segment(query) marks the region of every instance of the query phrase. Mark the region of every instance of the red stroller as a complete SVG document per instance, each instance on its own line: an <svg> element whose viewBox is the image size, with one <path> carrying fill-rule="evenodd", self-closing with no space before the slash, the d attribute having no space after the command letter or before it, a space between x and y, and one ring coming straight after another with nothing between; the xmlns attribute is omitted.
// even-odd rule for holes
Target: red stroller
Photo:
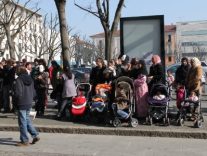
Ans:
<svg viewBox="0 0 207 156"><path fill-rule="evenodd" d="M91 85L88 83L81 83L79 84L78 84L76 88L77 88L77 96L72 99L71 112L71 116L73 117L80 116L84 117L82 116L86 115L87 108L88 106L88 102L91 89Z"/></svg>

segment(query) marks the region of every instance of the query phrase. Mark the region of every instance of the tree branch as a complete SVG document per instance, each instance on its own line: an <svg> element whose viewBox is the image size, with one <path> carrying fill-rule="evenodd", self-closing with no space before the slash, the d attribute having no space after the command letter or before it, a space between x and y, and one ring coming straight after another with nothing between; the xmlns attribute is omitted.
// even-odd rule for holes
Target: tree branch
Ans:
<svg viewBox="0 0 207 156"><path fill-rule="evenodd" d="M100 18L97 12L96 11L92 11L91 8L88 8L88 9L81 6L75 2L75 0L74 1L74 5L81 9L82 10L83 10L91 14L92 14L98 18Z"/></svg>

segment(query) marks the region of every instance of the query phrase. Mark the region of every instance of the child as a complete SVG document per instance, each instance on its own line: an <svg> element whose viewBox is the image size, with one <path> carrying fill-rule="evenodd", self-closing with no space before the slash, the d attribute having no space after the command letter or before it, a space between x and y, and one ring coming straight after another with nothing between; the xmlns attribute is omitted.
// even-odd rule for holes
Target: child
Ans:
<svg viewBox="0 0 207 156"><path fill-rule="evenodd" d="M198 97L195 92L196 91L192 91L191 90L190 95L185 101L186 101L185 106L189 106L190 103L194 103L198 102Z"/></svg>
<svg viewBox="0 0 207 156"><path fill-rule="evenodd" d="M169 69L167 72L167 81L169 84L170 87L173 83L175 79L174 76L173 76L171 71Z"/></svg>
<svg viewBox="0 0 207 156"><path fill-rule="evenodd" d="M106 92L111 90L111 85L109 84L98 84L95 89L96 91L96 95L99 95L103 97L107 97Z"/></svg>
<svg viewBox="0 0 207 156"><path fill-rule="evenodd" d="M198 97L195 92L196 91L191 91L189 98L189 100L194 101L192 102L197 102L198 101Z"/></svg>
<svg viewBox="0 0 207 156"><path fill-rule="evenodd" d="M119 85L117 87L117 95L115 99L115 101L112 105L112 107L115 111L116 109L117 114L124 119L127 119L129 117L129 113L126 112L127 109L128 111L129 104L129 100L128 100L123 86Z"/></svg>
<svg viewBox="0 0 207 156"><path fill-rule="evenodd" d="M176 104L178 109L182 108L181 107L181 103L184 101L185 95L185 91L184 86L180 85L177 85L177 89L176 93L177 91L176 98Z"/></svg>
<svg viewBox="0 0 207 156"><path fill-rule="evenodd" d="M197 96L195 91L191 91L190 94L190 96L186 99L185 106L190 106L190 111L192 115L191 118L192 122L193 121L195 120L195 116L196 108L198 108L194 105L190 105L190 103L194 103L194 104L198 102L199 98L198 100L198 96Z"/></svg>
<svg viewBox="0 0 207 156"><path fill-rule="evenodd" d="M158 92L157 90L156 95L153 96L153 99L158 100L162 100L166 98L165 94L164 96L159 90Z"/></svg>

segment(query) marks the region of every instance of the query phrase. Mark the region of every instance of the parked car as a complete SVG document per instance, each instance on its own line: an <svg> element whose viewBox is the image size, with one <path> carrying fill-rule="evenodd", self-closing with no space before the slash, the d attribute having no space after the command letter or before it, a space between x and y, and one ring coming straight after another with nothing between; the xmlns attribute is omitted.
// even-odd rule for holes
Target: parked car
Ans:
<svg viewBox="0 0 207 156"><path fill-rule="evenodd" d="M75 69L85 72L83 73L88 73L90 75L92 68L90 67L77 67L79 68L75 68Z"/></svg>
<svg viewBox="0 0 207 156"><path fill-rule="evenodd" d="M201 64L203 71L203 73L204 71L206 75L207 73L207 66L206 62L202 61L201 60Z"/></svg>
<svg viewBox="0 0 207 156"><path fill-rule="evenodd" d="M182 63L177 63L172 65L171 65L166 68L166 71L169 71L167 70L171 71L171 72L175 77L175 73L177 69L181 64ZM203 71L202 80L203 83L205 83L206 81L207 65L205 67L203 62L203 64L201 63Z"/></svg>
<svg viewBox="0 0 207 156"><path fill-rule="evenodd" d="M85 68L82 67L78 68L74 68L73 67L72 72L75 76L76 83L85 82L89 82L90 74L91 69L89 68Z"/></svg>

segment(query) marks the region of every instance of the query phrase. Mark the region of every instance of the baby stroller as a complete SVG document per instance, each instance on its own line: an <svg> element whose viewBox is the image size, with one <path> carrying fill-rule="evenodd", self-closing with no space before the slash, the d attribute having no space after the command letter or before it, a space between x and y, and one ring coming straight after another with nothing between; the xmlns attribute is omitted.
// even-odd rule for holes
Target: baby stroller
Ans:
<svg viewBox="0 0 207 156"><path fill-rule="evenodd" d="M202 122L204 122L204 119L201 110L201 103L199 91L194 91L195 95L197 98L192 99L190 94L184 87L184 99L182 103L181 104L181 108L179 109L178 116L177 124L180 126L184 126L185 119L186 120L188 120L193 121L195 129L196 128L201 128L202 126Z"/></svg>
<svg viewBox="0 0 207 156"><path fill-rule="evenodd" d="M93 121L102 121L106 122L106 119L108 110L109 96L111 89L111 85L109 84L98 84L96 87L96 91L98 91L98 93L94 96L92 98L90 105L90 116L91 116Z"/></svg>
<svg viewBox="0 0 207 156"><path fill-rule="evenodd" d="M170 124L170 120L168 116L169 102L170 100L168 87L166 85L159 83L153 85L150 91L148 99L149 108L148 113L147 122L151 125L153 124L153 120L154 121L158 122L163 121L164 126L165 125L169 125ZM160 95L163 95L163 98L161 99L155 99L154 97L158 92L162 94Z"/></svg>
<svg viewBox="0 0 207 156"><path fill-rule="evenodd" d="M138 123L138 121L137 119L132 117L133 114L135 110L135 105L134 92L134 88L133 81L131 78L124 76L117 78L116 83L115 81L115 102L112 105L112 107L114 115L114 119L112 122L114 127L116 127L120 126L122 122L128 122L131 127L137 127ZM118 95L121 89L121 91L125 92L120 94L124 95L124 99L121 99L121 105L125 105L126 106L122 109L119 109L120 105L120 97ZM119 99L119 100L116 100L117 99Z"/></svg>
<svg viewBox="0 0 207 156"><path fill-rule="evenodd" d="M72 104L70 108L71 119L74 119L76 117L85 117L87 115L88 103L90 93L91 89L91 85L88 83L81 83L77 84L76 88L77 92L77 96L72 99Z"/></svg>

